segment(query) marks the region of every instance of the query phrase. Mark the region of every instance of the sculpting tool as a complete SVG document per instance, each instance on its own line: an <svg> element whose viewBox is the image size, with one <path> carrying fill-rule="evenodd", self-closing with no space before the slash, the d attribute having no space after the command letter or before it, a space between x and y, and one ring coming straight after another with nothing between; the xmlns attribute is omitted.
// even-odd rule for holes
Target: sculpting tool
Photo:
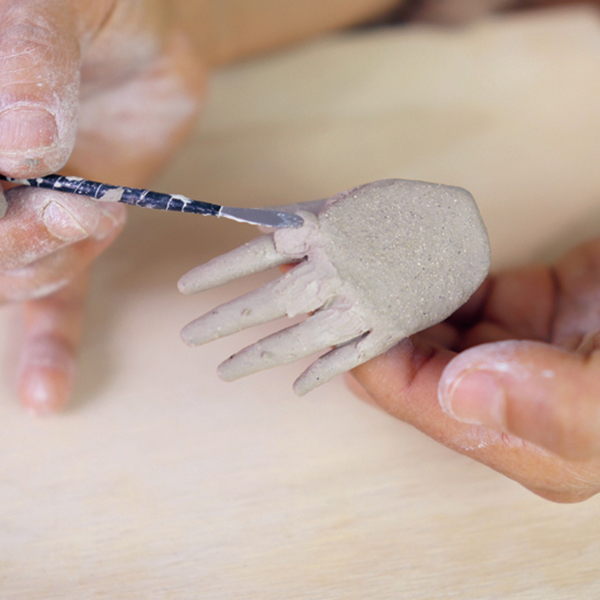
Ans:
<svg viewBox="0 0 600 600"><path fill-rule="evenodd" d="M253 208L228 207L195 200L181 195L171 195L138 188L134 188L101 183L72 176L64 176L53 174L47 176L29 179L18 179L0 175L0 180L22 185L49 189L62 192L86 196L100 201L119 202L131 205L169 211L189 213L228 218L240 222L276 228L297 228L303 226L303 219L299 215L269 209Z"/></svg>

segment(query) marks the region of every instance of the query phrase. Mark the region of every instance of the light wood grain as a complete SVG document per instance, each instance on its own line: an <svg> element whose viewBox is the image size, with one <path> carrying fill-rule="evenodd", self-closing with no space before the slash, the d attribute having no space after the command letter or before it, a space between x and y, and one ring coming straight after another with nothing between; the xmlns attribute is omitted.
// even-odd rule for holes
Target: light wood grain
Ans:
<svg viewBox="0 0 600 600"><path fill-rule="evenodd" d="M62 416L34 421L14 402L10 373L15 337L11 308L0 316L7 365L0 386L0 598L8 600L161 599L487 599L552 600L600 596L600 502L596 499L568 507L540 500L511 481L432 442L418 432L354 398L339 379L299 400L290 385L302 367L296 363L228 385L217 379L215 369L220 360L274 327L266 326L191 351L177 335L182 325L222 301L257 285L261 276L192 298L178 294L175 282L187 269L255 235L251 228L189 215L158 214L132 209L129 228L98 268L92 296L75 405ZM574 10L495 20L460 32L413 29L351 34L320 41L287 54L240 66L217 76L205 121L192 144L158 185L211 202L253 205L315 199L361 182L384 177L413 177L463 185L476 195L489 226L497 265L518 263L598 231L600 120L600 25L592 11Z"/></svg>

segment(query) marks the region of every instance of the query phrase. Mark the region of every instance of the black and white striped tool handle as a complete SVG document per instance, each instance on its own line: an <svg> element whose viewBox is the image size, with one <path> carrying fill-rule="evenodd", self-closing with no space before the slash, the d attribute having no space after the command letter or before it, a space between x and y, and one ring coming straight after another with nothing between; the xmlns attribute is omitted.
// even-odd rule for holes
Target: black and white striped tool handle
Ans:
<svg viewBox="0 0 600 600"><path fill-rule="evenodd" d="M241 222L270 227L283 228L296 228L302 226L303 220L299 215L267 209L227 207L210 203L194 200L181 195L171 195L138 188L134 188L101 183L76 177L52 174L47 176L29 179L18 179L0 175L0 180L27 186L37 187L86 196L101 201L121 202L131 205L167 211L194 213L204 215L229 218Z"/></svg>

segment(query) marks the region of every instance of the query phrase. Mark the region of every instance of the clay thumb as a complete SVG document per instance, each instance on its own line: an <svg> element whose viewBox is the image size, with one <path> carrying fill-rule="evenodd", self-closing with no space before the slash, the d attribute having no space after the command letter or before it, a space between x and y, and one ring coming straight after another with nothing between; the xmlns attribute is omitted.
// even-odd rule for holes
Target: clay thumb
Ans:
<svg viewBox="0 0 600 600"><path fill-rule="evenodd" d="M538 342L526 341L506 341L477 346L460 354L449 363L442 374L438 390L439 400L444 411L459 421L487 426L524 439L568 459L582 460L600 456L600 352L588 356L568 352L559 348Z"/></svg>

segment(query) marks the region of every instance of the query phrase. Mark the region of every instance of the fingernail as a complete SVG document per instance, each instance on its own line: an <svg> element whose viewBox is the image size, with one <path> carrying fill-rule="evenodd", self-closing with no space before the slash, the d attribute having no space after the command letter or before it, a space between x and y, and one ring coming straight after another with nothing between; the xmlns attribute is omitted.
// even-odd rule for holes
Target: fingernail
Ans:
<svg viewBox="0 0 600 600"><path fill-rule="evenodd" d="M485 371L471 371L461 376L441 394L440 401L445 412L459 421L503 429L505 425L505 390L494 375Z"/></svg>
<svg viewBox="0 0 600 600"><path fill-rule="evenodd" d="M69 209L55 201L51 201L44 207L42 217L45 225L49 233L53 236L63 241L72 242L85 238L92 232L87 230L80 221Z"/></svg>
<svg viewBox="0 0 600 600"><path fill-rule="evenodd" d="M20 106L7 109L0 113L0 152L7 153L28 151L53 146L58 141L58 133L55 119L49 112L40 107L30 107Z"/></svg>

